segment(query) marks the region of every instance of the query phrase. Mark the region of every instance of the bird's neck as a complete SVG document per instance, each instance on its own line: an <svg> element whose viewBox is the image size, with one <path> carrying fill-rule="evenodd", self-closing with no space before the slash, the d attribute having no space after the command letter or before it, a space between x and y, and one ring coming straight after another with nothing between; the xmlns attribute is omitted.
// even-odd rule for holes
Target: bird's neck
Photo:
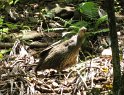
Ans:
<svg viewBox="0 0 124 95"><path fill-rule="evenodd" d="M83 39L83 34L78 34L77 39L77 47L79 47L80 48L82 44L82 42L84 38Z"/></svg>

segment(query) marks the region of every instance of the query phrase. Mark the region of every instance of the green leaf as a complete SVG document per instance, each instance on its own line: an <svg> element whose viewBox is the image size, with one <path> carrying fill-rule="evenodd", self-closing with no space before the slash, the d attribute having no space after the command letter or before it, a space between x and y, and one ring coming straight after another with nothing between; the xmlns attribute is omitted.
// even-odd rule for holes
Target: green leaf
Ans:
<svg viewBox="0 0 124 95"><path fill-rule="evenodd" d="M9 28L8 30L8 28L4 28L3 27L2 32L7 33L8 33Z"/></svg>
<svg viewBox="0 0 124 95"><path fill-rule="evenodd" d="M8 0L9 5L13 4L13 0Z"/></svg>
<svg viewBox="0 0 124 95"><path fill-rule="evenodd" d="M8 26L8 28L13 29L17 29L17 25L16 25L12 23L5 23L6 26Z"/></svg>
<svg viewBox="0 0 124 95"><path fill-rule="evenodd" d="M11 51L10 49L6 50L7 49L4 49L0 51L0 59L3 59L4 55L5 54Z"/></svg>
<svg viewBox="0 0 124 95"><path fill-rule="evenodd" d="M88 26L88 22L84 21L81 21L74 23L73 26L76 26L80 28L83 26L86 27Z"/></svg>
<svg viewBox="0 0 124 95"><path fill-rule="evenodd" d="M15 0L14 3L15 4L20 0Z"/></svg>
<svg viewBox="0 0 124 95"><path fill-rule="evenodd" d="M3 59L3 54L0 53L0 60Z"/></svg>
<svg viewBox="0 0 124 95"><path fill-rule="evenodd" d="M0 32L2 32L2 29L0 29ZM1 35L0 34L0 36L1 36Z"/></svg>
<svg viewBox="0 0 124 95"><path fill-rule="evenodd" d="M97 30L99 31L88 32L85 34L96 34L105 32L109 32L109 28L104 28L106 29Z"/></svg>
<svg viewBox="0 0 124 95"><path fill-rule="evenodd" d="M93 19L97 17L98 15L98 5L96 3L90 2L84 2L86 3L81 3L78 8L81 13L88 16L89 18Z"/></svg>
<svg viewBox="0 0 124 95"><path fill-rule="evenodd" d="M0 26L4 25L3 24L3 18L0 18Z"/></svg>
<svg viewBox="0 0 124 95"><path fill-rule="evenodd" d="M1 54L4 54L10 52L10 48L9 50L6 49L4 49L0 51Z"/></svg>
<svg viewBox="0 0 124 95"><path fill-rule="evenodd" d="M108 16L106 15L101 17L97 20L97 21L95 25L95 29L98 29L98 26L102 23L108 20Z"/></svg>

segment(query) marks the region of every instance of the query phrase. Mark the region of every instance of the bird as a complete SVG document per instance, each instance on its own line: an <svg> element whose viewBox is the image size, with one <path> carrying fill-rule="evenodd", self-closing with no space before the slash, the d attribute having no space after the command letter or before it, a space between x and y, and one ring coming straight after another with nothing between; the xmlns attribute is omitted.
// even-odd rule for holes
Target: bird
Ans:
<svg viewBox="0 0 124 95"><path fill-rule="evenodd" d="M73 36L69 39L65 41L52 45L40 52L40 59L37 66L36 65L35 72L47 69L55 69L60 71L64 70L64 69L69 67L77 63L78 61L79 51L82 44L82 42L85 37L84 37L86 33L85 33L87 30L87 28L83 27L81 28L80 28L77 34Z"/></svg>

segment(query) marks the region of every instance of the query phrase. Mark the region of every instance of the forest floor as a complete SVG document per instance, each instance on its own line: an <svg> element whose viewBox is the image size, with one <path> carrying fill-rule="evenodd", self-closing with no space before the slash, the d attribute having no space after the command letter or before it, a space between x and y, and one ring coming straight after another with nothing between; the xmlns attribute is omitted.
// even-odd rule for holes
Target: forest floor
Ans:
<svg viewBox="0 0 124 95"><path fill-rule="evenodd" d="M14 6L7 5L5 9L6 13L1 10L1 14L5 16L5 20L12 23L5 23L1 26L4 30L6 26L13 29L9 29L9 33L7 32L0 32L2 36L0 43L0 95L112 95L113 72L113 68L111 62L112 58L112 54L110 46L110 39L108 35L110 33L104 31L106 28L106 23L101 24L103 32L96 33L95 35L89 31L93 31L92 26L91 22L93 21L88 19L83 15L78 13L75 7L77 4L67 4L65 5L60 2L57 5L55 1L48 0L48 2L43 0L36 2L23 2ZM87 25L88 30L86 42L82 44L79 56L79 62L75 65L66 69L59 73L57 70L51 69L42 70L35 74L34 70L39 60L39 53L44 49L50 45L60 40L65 40L76 34L78 30L74 30L72 26L81 26L77 28L79 28L83 25ZM123 47L124 33L124 15L120 15L116 14L117 22L118 39L120 52L121 66L121 70L124 71L124 54L123 50L124 46ZM82 18L88 20L84 21L80 22ZM75 23L76 20L81 23ZM90 27L88 21L90 21ZM71 21L72 17L74 19ZM101 26L100 29L101 31Z"/></svg>

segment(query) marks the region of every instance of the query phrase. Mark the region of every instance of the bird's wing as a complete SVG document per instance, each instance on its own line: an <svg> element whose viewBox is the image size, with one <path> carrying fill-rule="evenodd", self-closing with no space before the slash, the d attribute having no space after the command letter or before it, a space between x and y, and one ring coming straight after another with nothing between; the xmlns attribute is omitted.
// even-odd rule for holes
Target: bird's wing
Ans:
<svg viewBox="0 0 124 95"><path fill-rule="evenodd" d="M40 56L44 56L46 54L55 46L61 43L61 39L60 41L58 41L49 46L40 52Z"/></svg>

